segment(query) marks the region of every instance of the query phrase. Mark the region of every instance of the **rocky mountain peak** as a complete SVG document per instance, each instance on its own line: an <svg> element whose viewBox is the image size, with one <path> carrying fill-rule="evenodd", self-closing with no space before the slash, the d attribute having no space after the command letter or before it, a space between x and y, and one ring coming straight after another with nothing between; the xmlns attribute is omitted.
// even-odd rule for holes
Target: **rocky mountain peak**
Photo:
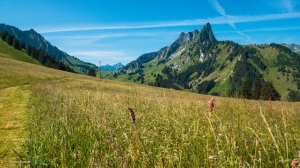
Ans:
<svg viewBox="0 0 300 168"><path fill-rule="evenodd" d="M200 35L200 40L201 42L208 41L217 41L213 33L210 23L206 23L202 29L201 28Z"/></svg>

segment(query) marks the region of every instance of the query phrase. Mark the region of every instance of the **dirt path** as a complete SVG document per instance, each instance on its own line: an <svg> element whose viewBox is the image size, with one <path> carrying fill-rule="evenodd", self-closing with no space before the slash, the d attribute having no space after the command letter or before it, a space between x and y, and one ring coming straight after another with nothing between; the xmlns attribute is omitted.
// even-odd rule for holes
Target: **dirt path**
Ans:
<svg viewBox="0 0 300 168"><path fill-rule="evenodd" d="M14 167L19 166L15 162L20 160L17 154L12 150L14 150L18 153L22 153L22 148L21 146L24 142L25 133L24 132L26 120L26 108L30 93L28 86L19 86L15 87L12 87L0 90L0 167Z"/></svg>

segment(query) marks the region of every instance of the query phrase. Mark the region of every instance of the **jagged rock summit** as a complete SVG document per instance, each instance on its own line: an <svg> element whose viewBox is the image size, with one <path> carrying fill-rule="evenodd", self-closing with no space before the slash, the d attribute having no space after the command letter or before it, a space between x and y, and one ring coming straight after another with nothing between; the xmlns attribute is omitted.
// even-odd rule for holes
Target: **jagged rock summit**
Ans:
<svg viewBox="0 0 300 168"><path fill-rule="evenodd" d="M201 28L200 35L200 40L201 42L208 41L217 41L213 33L210 23L206 23L202 29Z"/></svg>

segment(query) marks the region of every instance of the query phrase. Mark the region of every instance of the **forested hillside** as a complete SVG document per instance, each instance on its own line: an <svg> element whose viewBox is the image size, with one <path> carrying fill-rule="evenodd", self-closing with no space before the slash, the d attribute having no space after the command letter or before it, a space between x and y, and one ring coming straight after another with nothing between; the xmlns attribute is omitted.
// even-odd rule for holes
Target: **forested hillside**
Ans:
<svg viewBox="0 0 300 168"><path fill-rule="evenodd" d="M73 56L71 56L65 52L62 51L55 46L51 45L51 43L49 42L42 36L33 29L23 31L13 26L2 24L0 24L0 32L5 32L5 31L12 35L18 40L20 44L24 44L29 45L32 47L34 47L38 50L44 51L47 54L52 56L59 61L60 61L67 65L71 68L75 70L76 72L86 74L90 68L91 67L96 69L96 65L90 63L84 62Z"/></svg>
<svg viewBox="0 0 300 168"><path fill-rule="evenodd" d="M46 67L62 70L70 72L75 72L74 70L67 65L66 65L52 56L48 54L42 50L41 49L37 49L33 46L27 45L23 42L20 43L18 39L13 35L12 35L5 31L6 32L0 32L0 34L1 40L5 42L9 45L13 47L14 47L15 50L18 50L26 52L27 55L30 56Z"/></svg>

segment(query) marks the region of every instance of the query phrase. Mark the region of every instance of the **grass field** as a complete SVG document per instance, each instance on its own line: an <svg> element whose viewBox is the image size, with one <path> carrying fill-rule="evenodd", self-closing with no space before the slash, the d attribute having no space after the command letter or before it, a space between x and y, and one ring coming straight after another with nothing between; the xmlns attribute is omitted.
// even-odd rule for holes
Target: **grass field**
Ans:
<svg viewBox="0 0 300 168"><path fill-rule="evenodd" d="M11 46L10 46L5 42L1 39L0 40L0 56L3 57L7 58L11 58L15 60L17 60L34 64L39 65L41 65L38 61L33 58L29 56L23 51L16 50Z"/></svg>
<svg viewBox="0 0 300 168"><path fill-rule="evenodd" d="M263 101L254 101L215 97L215 108L212 114L208 112L207 100L211 97L192 93L152 87L130 83L125 83L103 79L100 83L98 78L64 72L40 66L0 57L0 81L1 85L0 96L0 133L1 137L0 146L0 167L13 167L24 166L41 167L45 165L52 167L279 167L289 167L293 159L299 159L300 144L299 121L300 103ZM134 110L136 119L135 124L131 122L128 107ZM13 80L7 83L8 79ZM17 165L16 161L21 161Z"/></svg>

